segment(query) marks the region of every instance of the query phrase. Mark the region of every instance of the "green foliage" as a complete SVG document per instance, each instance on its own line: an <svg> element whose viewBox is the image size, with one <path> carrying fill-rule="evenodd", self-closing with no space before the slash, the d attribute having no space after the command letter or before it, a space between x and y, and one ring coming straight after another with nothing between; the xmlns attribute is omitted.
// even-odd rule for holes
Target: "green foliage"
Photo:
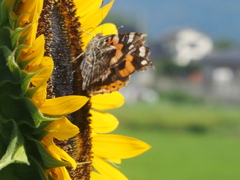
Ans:
<svg viewBox="0 0 240 180"><path fill-rule="evenodd" d="M6 167L0 171L0 177L4 177L4 179L19 180L31 180L35 179L48 180L43 171L41 174L41 176L38 176L39 172L39 167L38 167L32 162L30 162L31 166L26 165L17 163L13 164L10 165ZM42 178L39 178L40 177Z"/></svg>
<svg viewBox="0 0 240 180"><path fill-rule="evenodd" d="M0 177L8 177L11 179L32 179L31 175L34 171L38 172L34 175L34 179L40 179L36 177L42 177L46 176L40 173L44 172L37 169L39 166L46 169L58 166L62 166L66 164L58 161L53 158L37 140L30 138L32 136L36 138L44 138L42 137L48 133L44 133L43 128L57 118L48 118L43 115L32 101L25 96L25 93L32 76L21 70L15 60L14 52L2 45L0 53L1 70L0 75L0 132L1 130L0 139L1 148L0 157ZM34 165L34 162L40 163L38 167ZM29 161L32 157L33 161Z"/></svg>
<svg viewBox="0 0 240 180"><path fill-rule="evenodd" d="M198 104L203 102L203 101L200 97L196 97L188 94L188 93L182 91L176 90L170 90L168 91L161 91L160 94L160 98L165 101L170 101L176 103L191 103Z"/></svg>
<svg viewBox="0 0 240 180"><path fill-rule="evenodd" d="M121 122L121 126L127 127L129 128L143 130L143 131L147 129L159 131L171 131L199 133L208 133L212 132L222 134L239 134L240 126L240 116L239 107L232 107L209 104L199 103L178 103L167 101L162 101L153 105L141 103L125 105L121 108L111 111ZM130 112L132 113L125 113Z"/></svg>
<svg viewBox="0 0 240 180"><path fill-rule="evenodd" d="M129 179L145 180L146 179L156 180L160 179L167 180L220 180L235 180L240 179L239 169L240 161L239 150L240 152L240 117L239 106L234 107L200 103L191 103L187 102L181 103L177 103L169 101L161 101L156 104L150 104L138 103L130 105L126 104L121 108L110 111L119 119L120 123L118 128L114 133L138 138L150 144L152 147L149 151L135 158L124 160L121 166L121 172L125 174Z"/></svg>
<svg viewBox="0 0 240 180"><path fill-rule="evenodd" d="M1 152L0 156L2 157L0 161L0 169L4 168L5 167L10 164L14 163L18 163L25 164L29 165L29 164L26 153L24 148L24 144L23 138L21 134L15 121L11 120L4 119L4 118L0 116L0 128L2 142L1 143Z"/></svg>
<svg viewBox="0 0 240 180"><path fill-rule="evenodd" d="M51 122L59 118L60 117L47 117L43 115L39 109L31 100L31 98L36 91L36 88L29 91L29 85L32 77L41 71L40 70L34 73L27 73L21 68L26 66L31 60L27 61L19 67L19 62L16 61L21 50L27 46L21 44L25 37L22 37L23 28L15 28L17 18L14 23L9 23L8 17L15 18L14 13L7 8L7 3L20 3L20 1L0 1L0 79L0 179L28 180L37 179L47 180L52 178L47 177L44 170L51 168L65 166L70 164L59 161L54 158L39 141L49 133L43 130Z"/></svg>
<svg viewBox="0 0 240 180"><path fill-rule="evenodd" d="M166 59L161 59L161 61L157 60L154 61L157 62L153 64L156 66L156 67L158 75L170 76L186 76L195 71L199 70L200 66L198 63L194 62L191 63L185 66L180 66L175 63L172 59L168 58Z"/></svg>
<svg viewBox="0 0 240 180"><path fill-rule="evenodd" d="M0 3L0 27L5 23L8 21L8 9L6 5L6 0L1 0Z"/></svg>
<svg viewBox="0 0 240 180"><path fill-rule="evenodd" d="M11 43L9 30L5 28L3 28L1 29L0 27L0 47L5 46L10 49L11 47Z"/></svg>
<svg viewBox="0 0 240 180"><path fill-rule="evenodd" d="M216 41L215 40L214 47L216 50L223 50L233 48L235 45L236 47L236 42L233 41L229 39L220 39Z"/></svg>
<svg viewBox="0 0 240 180"><path fill-rule="evenodd" d="M143 129L141 130L125 128L120 126L117 133L139 138L150 144L152 147L149 151L137 157L124 160L121 165L121 172L125 174L129 179L146 180L146 179L153 180L198 180L236 180L240 179L239 167L240 163L240 158L239 153L240 149L239 136L226 136L211 134L204 134L198 135L198 134L170 132L154 131L150 129Z"/></svg>

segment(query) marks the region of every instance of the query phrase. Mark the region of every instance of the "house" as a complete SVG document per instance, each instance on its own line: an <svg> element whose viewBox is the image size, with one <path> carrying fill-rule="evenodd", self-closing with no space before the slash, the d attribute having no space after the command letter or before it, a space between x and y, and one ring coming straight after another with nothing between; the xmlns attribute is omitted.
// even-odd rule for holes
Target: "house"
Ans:
<svg viewBox="0 0 240 180"><path fill-rule="evenodd" d="M202 62L202 67L201 71L203 76L203 87L206 92L207 92L207 96L210 100L214 100L218 99L222 101L230 102L235 103L240 103L240 49L236 48L232 48L234 49L227 49L219 51L215 51L210 54L203 59Z"/></svg>

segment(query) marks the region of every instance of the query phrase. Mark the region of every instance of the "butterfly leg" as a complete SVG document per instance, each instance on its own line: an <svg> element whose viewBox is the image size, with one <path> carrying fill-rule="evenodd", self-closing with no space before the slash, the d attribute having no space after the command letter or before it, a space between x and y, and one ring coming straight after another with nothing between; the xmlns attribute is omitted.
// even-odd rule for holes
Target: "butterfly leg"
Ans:
<svg viewBox="0 0 240 180"><path fill-rule="evenodd" d="M77 57L70 61L72 63L83 55L85 52L82 52L82 53L77 56Z"/></svg>

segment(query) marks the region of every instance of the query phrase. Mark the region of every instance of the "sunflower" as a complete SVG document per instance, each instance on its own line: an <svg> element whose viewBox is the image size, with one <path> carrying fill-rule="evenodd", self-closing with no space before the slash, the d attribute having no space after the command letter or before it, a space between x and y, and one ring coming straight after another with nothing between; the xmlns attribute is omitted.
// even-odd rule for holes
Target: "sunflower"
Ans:
<svg viewBox="0 0 240 180"><path fill-rule="evenodd" d="M7 179L50 179L48 178L65 179L69 176L63 166L71 166L76 167L76 162L60 148L55 146L53 142L54 138L61 139L67 139L77 134L79 131L78 127L70 123L64 115L71 113L79 109L87 102L89 98L82 96L73 95L49 99L46 99L48 80L54 68L52 58L44 56L44 35L36 37L39 16L42 9L42 1L19 1L5 0L0 2L1 6L0 39L0 74L0 118L1 144L0 177Z"/></svg>
<svg viewBox="0 0 240 180"><path fill-rule="evenodd" d="M119 135L107 134L115 129L119 123L114 116L103 111L122 106L124 102L123 96L117 92L101 95L92 96L81 89L81 73L79 67L82 59L73 60L84 51L88 43L94 35L101 32L103 35L116 34L117 30L114 24L107 24L99 25L110 9L114 1L110 1L106 6L102 7L102 0L56 0L0 0L0 103L0 123L1 139L0 158L0 177L7 179L99 179L127 179L112 164L120 164L122 159L130 158L139 155L151 147L147 144L134 138Z"/></svg>
<svg viewBox="0 0 240 180"><path fill-rule="evenodd" d="M127 179L121 172L116 169L112 164L121 164L121 160L133 157L138 155L144 152L150 148L149 145L137 139L130 137L119 135L109 134L105 134L111 132L116 129L119 124L117 120L114 116L102 111L120 107L123 104L124 98L120 93L116 92L109 94L92 96L91 100L93 105L94 110L91 110L92 118L92 122L91 126L93 130L92 135L92 139L93 149L92 147L93 155L93 164L94 170L91 174L92 179L97 179L95 180L104 179L111 179L122 180Z"/></svg>

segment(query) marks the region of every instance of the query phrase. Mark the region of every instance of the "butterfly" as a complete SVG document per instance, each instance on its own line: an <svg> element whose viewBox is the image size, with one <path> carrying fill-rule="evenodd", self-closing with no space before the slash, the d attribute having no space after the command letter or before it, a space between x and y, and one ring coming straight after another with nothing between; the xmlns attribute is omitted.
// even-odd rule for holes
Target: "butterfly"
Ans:
<svg viewBox="0 0 240 180"><path fill-rule="evenodd" d="M144 45L145 41L146 34L132 32L130 33L122 33L105 36L102 36L102 33L96 34L88 44L84 53L84 57L82 61L80 66L82 78L83 78L82 89L87 91L92 95L110 93L116 91L126 86L129 80L130 75L136 71L140 71L147 70L149 66L154 67L152 63L149 59L150 49Z"/></svg>

